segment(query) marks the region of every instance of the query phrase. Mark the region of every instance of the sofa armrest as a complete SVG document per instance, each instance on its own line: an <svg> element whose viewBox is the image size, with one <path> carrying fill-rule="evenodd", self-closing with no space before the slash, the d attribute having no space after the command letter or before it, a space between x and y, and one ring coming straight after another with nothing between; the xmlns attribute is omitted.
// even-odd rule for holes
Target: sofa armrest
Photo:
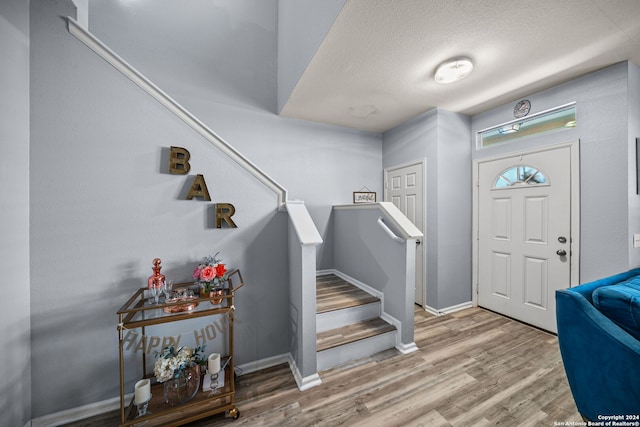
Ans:
<svg viewBox="0 0 640 427"><path fill-rule="evenodd" d="M640 413L640 342L635 339L596 309L585 295L598 286L594 283L556 292L556 304L558 331L558 341L565 369L571 390L579 412L590 420L597 421L599 415L623 415ZM616 283L610 280L602 279L600 286Z"/></svg>
<svg viewBox="0 0 640 427"><path fill-rule="evenodd" d="M604 278L580 285L569 290L577 292L584 296L589 303L593 304L592 294L595 289L602 286L606 286L613 285L628 279L634 276L640 275L640 268L638 268Z"/></svg>

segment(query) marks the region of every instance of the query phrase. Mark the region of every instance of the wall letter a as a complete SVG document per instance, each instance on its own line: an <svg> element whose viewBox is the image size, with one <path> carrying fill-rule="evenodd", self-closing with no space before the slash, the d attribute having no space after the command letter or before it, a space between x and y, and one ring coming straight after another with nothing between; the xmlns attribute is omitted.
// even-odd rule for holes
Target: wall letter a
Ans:
<svg viewBox="0 0 640 427"><path fill-rule="evenodd" d="M203 175L198 174L195 178L187 195L186 199L190 200L194 197L202 197L206 201L211 201L211 200Z"/></svg>

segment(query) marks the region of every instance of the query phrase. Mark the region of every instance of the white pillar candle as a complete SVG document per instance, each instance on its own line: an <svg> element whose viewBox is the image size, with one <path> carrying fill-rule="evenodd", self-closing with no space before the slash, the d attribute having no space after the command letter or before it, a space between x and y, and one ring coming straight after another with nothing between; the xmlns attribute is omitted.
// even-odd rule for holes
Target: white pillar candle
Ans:
<svg viewBox="0 0 640 427"><path fill-rule="evenodd" d="M139 405L137 404L143 403L149 401L151 397L150 388L150 379L143 379L135 383L134 390L134 404Z"/></svg>
<svg viewBox="0 0 640 427"><path fill-rule="evenodd" d="M216 353L213 353L209 355L208 360L208 370L209 374L213 374L219 372L220 370L220 354Z"/></svg>

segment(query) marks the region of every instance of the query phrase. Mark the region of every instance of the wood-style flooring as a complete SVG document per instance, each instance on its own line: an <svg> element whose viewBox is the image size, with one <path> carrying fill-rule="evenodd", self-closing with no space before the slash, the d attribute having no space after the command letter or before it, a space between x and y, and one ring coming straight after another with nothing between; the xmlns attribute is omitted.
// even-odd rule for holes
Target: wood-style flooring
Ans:
<svg viewBox="0 0 640 427"><path fill-rule="evenodd" d="M323 313L331 311L370 303L378 301L378 299L335 275L331 274L316 277L316 309L317 313Z"/></svg>
<svg viewBox="0 0 640 427"><path fill-rule="evenodd" d="M317 276L316 287L316 310L318 314L328 314L335 311L380 302L378 298L373 296L334 274ZM372 337L388 332L395 331L396 328L380 318L371 319L357 322L340 328L325 331L317 333L316 348L318 352L333 348L341 345Z"/></svg>
<svg viewBox="0 0 640 427"><path fill-rule="evenodd" d="M303 392L299 391L287 364L237 377L237 405L241 416L237 421L220 415L188 425L192 427L211 426L385 426L553 426L555 422L581 422L567 384L555 336L480 308L471 308L437 318L417 308L415 315L415 342L420 350L403 356L394 348L350 364L321 372L322 384ZM67 426L118 426L118 413L114 412L71 424Z"/></svg>

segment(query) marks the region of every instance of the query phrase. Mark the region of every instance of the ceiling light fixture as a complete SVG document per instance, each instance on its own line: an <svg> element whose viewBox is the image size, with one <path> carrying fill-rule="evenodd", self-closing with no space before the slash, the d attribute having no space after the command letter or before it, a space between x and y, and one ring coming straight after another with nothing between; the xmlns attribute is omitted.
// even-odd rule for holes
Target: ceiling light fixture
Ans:
<svg viewBox="0 0 640 427"><path fill-rule="evenodd" d="M461 80L470 74L474 68L472 61L468 58L456 58L446 61L437 67L434 78L437 83L444 84L449 84Z"/></svg>

